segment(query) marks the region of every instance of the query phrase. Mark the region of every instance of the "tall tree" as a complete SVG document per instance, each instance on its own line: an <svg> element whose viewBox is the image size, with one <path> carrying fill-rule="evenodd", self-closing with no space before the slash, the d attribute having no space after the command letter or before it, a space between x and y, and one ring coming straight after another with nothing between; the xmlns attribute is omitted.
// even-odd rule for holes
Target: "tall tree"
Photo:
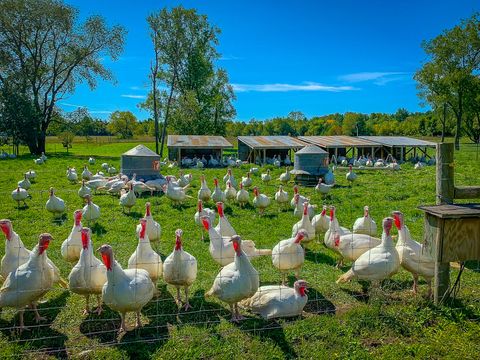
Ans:
<svg viewBox="0 0 480 360"><path fill-rule="evenodd" d="M477 13L468 19L463 21L452 29L445 31L435 38L422 44L429 59L415 75L420 91L419 95L435 108L442 106L445 102L454 114L456 119L455 148L459 150L459 143L462 127L462 123L465 113L465 104L467 93L471 92L469 88L472 84L471 77L480 70L480 22Z"/></svg>
<svg viewBox="0 0 480 360"><path fill-rule="evenodd" d="M113 134L117 135L119 138L124 139L132 138L137 127L137 120L134 114L129 111L114 111L110 116L109 122L107 127L109 131Z"/></svg>
<svg viewBox="0 0 480 360"><path fill-rule="evenodd" d="M101 58L107 56L115 60L122 51L126 31L120 26L108 27L101 16L90 16L83 23L78 20L78 12L74 7L55 0L0 0L0 83L15 82L16 86L30 96L38 115L38 130L28 146L32 153L39 153L45 150L46 134L54 113L56 103L74 91L76 84L86 82L92 89L96 86L97 78L108 80L113 78L112 74L102 63Z"/></svg>
<svg viewBox="0 0 480 360"><path fill-rule="evenodd" d="M159 96L164 119L162 129L160 154L163 155L163 149L167 128L171 127L175 131L179 131L189 134L197 132L206 134L219 133L225 133L225 122L236 114L231 102L234 97L233 90L229 84L226 72L221 69L215 69L215 61L220 57L215 47L218 43L218 28L209 24L207 17L198 13L193 9L186 9L181 6L169 10L165 8L158 13L150 15L147 19L156 48L155 55L158 67L158 82L165 84L167 88L166 97ZM151 105L156 105L154 100Z"/></svg>

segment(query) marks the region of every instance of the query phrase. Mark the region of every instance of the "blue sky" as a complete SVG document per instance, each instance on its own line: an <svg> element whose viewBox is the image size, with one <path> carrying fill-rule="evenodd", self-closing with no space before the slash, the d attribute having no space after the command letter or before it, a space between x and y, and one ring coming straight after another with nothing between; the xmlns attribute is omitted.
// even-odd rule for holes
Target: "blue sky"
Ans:
<svg viewBox="0 0 480 360"><path fill-rule="evenodd" d="M136 107L148 91L148 74L152 48L145 19L147 15L166 6L171 7L179 5L196 8L221 30L219 50L222 56L217 65L227 70L237 96L235 104L238 120L263 119L285 115L294 110L303 111L308 117L338 112L395 112L400 106L412 111L422 111L412 76L425 58L421 45L422 40L432 38L480 9L479 0L395 1L319 1L288 1L284 0L254 1L150 1L100 0L94 1L66 1L80 10L81 17L97 14L104 16L110 24L122 24L128 31L124 53L117 62L105 61L115 75L116 83L100 82L95 90L91 90L85 85L78 86L74 94L59 104L66 112L80 106L87 107L94 117L107 118L114 110L131 110L142 120L149 115Z"/></svg>

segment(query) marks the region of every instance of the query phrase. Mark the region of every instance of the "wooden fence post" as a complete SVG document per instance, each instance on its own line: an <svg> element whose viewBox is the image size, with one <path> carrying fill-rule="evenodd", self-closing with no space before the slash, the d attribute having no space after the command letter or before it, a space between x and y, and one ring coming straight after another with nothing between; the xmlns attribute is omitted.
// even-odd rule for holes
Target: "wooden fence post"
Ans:
<svg viewBox="0 0 480 360"><path fill-rule="evenodd" d="M454 143L442 143L437 144L436 155L437 159L436 168L436 202L438 205L443 204L452 204L454 199L454 162L453 164L454 147ZM434 301L435 305L441 302L446 292L448 291L450 279L450 266L449 262L441 262L440 254L441 254L443 247L443 239L437 239L436 244L437 248L436 249L437 253L435 267Z"/></svg>

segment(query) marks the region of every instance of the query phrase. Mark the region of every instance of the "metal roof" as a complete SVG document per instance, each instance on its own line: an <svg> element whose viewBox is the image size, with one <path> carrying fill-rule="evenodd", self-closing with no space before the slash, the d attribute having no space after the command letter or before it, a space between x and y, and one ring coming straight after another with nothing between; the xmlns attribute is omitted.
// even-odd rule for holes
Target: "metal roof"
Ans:
<svg viewBox="0 0 480 360"><path fill-rule="evenodd" d="M298 138L308 143L314 144L324 148L333 148L356 147L372 147L379 146L379 144L359 137L354 137L342 135L336 136L301 136Z"/></svg>
<svg viewBox="0 0 480 360"><path fill-rule="evenodd" d="M307 144L299 139L288 136L239 136L237 140L242 142L252 149L296 149L304 147Z"/></svg>
<svg viewBox="0 0 480 360"><path fill-rule="evenodd" d="M414 138L399 136L361 136L360 138L367 140L389 147L435 147L436 143L428 141L418 139Z"/></svg>
<svg viewBox="0 0 480 360"><path fill-rule="evenodd" d="M315 145L311 144L304 147L300 150L296 152L296 155L301 154L327 154L327 152L319 147Z"/></svg>
<svg viewBox="0 0 480 360"><path fill-rule="evenodd" d="M152 157L158 157L160 156L144 145L140 144L122 154L122 156L133 156Z"/></svg>
<svg viewBox="0 0 480 360"><path fill-rule="evenodd" d="M212 136L190 135L168 135L167 147L186 148L230 148L234 146L229 142L222 136Z"/></svg>

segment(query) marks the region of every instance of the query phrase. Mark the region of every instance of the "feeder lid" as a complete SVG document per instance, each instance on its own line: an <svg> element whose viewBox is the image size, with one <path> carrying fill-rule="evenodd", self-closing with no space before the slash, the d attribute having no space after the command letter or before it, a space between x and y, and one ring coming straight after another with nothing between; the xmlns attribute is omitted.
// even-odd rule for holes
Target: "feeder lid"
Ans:
<svg viewBox="0 0 480 360"><path fill-rule="evenodd" d="M122 156L133 156L154 157L158 158L160 156L148 148L144 145L141 144L136 146L128 151L122 154Z"/></svg>
<svg viewBox="0 0 480 360"><path fill-rule="evenodd" d="M326 151L315 145L307 145L300 150L295 153L296 154L328 154Z"/></svg>

